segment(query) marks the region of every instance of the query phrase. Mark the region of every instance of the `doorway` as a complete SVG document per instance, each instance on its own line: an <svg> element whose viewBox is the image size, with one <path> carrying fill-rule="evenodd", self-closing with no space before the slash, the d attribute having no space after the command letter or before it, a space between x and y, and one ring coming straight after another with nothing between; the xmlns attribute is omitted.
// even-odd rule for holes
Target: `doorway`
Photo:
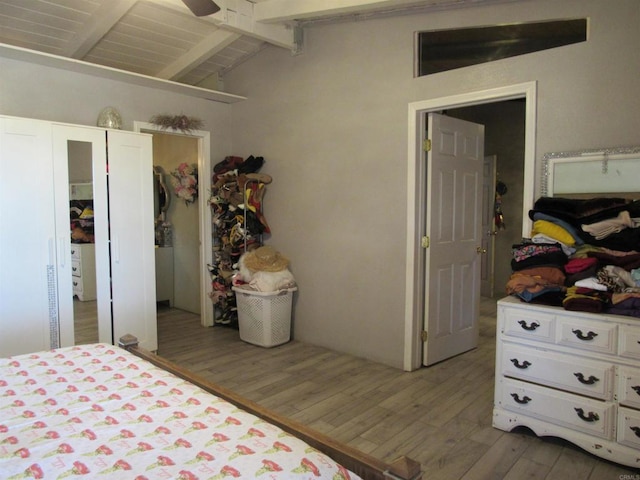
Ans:
<svg viewBox="0 0 640 480"><path fill-rule="evenodd" d="M530 230L530 223L527 213L534 200L536 99L536 81L527 83L413 103L409 105L409 118L407 204L407 246L405 316L405 342L404 369L410 371L422 367L423 328L424 310L423 294L425 285L425 272L424 267L426 254L420 240L425 230L425 222L424 207L428 193L426 189L426 157L423 145L426 129L426 117L428 113L520 99L525 102L524 155L524 181L522 187L522 217L521 236L526 236Z"/></svg>
<svg viewBox="0 0 640 480"><path fill-rule="evenodd" d="M134 131L152 134L154 138L154 166L157 146L166 152L165 158L172 158L176 168L179 163L197 164L198 174L198 196L194 203L187 205L184 200L175 196L171 182L171 172L173 168L168 165L164 167L165 181L171 195L170 209L167 213L167 219L174 229L173 248L173 284L180 282L180 289L174 289L173 306L199 314L202 326L211 326L213 321L213 307L208 295L208 288L210 281L207 265L211 263L211 214L208 201L208 195L211 189L210 132L195 130L187 133L161 128L153 124L134 121ZM193 151L193 156L185 158L181 157L181 152Z"/></svg>
<svg viewBox="0 0 640 480"><path fill-rule="evenodd" d="M163 212L156 212L156 269L156 300L167 304L171 307L197 314L201 314L199 271L201 263L199 248L200 229L199 220L199 205L197 201L188 202L175 194L174 182L176 179L173 175L181 164L186 164L190 167L198 162L198 139L194 137L153 132L153 151L154 177L166 186L168 202Z"/></svg>

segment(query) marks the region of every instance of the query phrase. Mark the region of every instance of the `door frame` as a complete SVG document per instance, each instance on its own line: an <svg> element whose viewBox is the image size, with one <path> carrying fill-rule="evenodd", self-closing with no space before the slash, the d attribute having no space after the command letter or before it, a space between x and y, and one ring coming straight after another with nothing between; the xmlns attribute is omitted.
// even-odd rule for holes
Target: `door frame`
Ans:
<svg viewBox="0 0 640 480"><path fill-rule="evenodd" d="M200 255L201 263L199 271L200 287L200 317L202 326L213 326L213 305L208 294L210 283L210 275L207 266L212 263L212 221L208 195L211 189L210 131L192 130L187 134L171 128L163 128L154 124L134 120L134 132L153 132L198 138L198 181L199 231Z"/></svg>
<svg viewBox="0 0 640 480"><path fill-rule="evenodd" d="M405 298L405 335L403 368L408 372L422 367L422 345L421 332L423 328L424 310L423 292L425 283L425 253L420 241L425 232L426 170L426 156L422 147L426 128L426 114L447 109L459 108L524 98L526 107L525 116L525 136L522 237L527 237L531 228L528 212L534 201L536 112L537 98L537 81L524 83L415 102L408 104L407 211L407 228Z"/></svg>

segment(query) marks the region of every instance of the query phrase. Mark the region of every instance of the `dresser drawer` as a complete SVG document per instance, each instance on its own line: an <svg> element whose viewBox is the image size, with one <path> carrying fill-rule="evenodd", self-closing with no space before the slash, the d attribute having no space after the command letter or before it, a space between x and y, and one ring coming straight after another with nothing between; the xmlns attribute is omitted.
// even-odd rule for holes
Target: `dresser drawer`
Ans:
<svg viewBox="0 0 640 480"><path fill-rule="evenodd" d="M73 291L74 295L82 296L83 290L83 283L81 279L77 277L72 277L72 279Z"/></svg>
<svg viewBox="0 0 640 480"><path fill-rule="evenodd" d="M505 309L503 333L509 336L513 336L551 343L555 343L555 315L546 314L534 311L529 311L517 309Z"/></svg>
<svg viewBox="0 0 640 480"><path fill-rule="evenodd" d="M640 449L640 412L622 407L618 408L617 441L620 443L631 447Z"/></svg>
<svg viewBox="0 0 640 480"><path fill-rule="evenodd" d="M615 354L617 347L617 324L606 322L593 321L580 318L558 318L558 323L559 333L558 344L569 346L585 350L602 353Z"/></svg>
<svg viewBox="0 0 640 480"><path fill-rule="evenodd" d="M620 404L640 409L640 370L623 367L618 367L617 376L617 396Z"/></svg>
<svg viewBox="0 0 640 480"><path fill-rule="evenodd" d="M77 260L81 259L81 246L77 244L72 244L71 247L71 258L75 260Z"/></svg>
<svg viewBox="0 0 640 480"><path fill-rule="evenodd" d="M79 277L83 276L82 275L82 265L80 261L76 260L72 260L71 264L71 268L72 276Z"/></svg>
<svg viewBox="0 0 640 480"><path fill-rule="evenodd" d="M619 356L637 359L640 359L640 327L627 325L620 325L619 330Z"/></svg>
<svg viewBox="0 0 640 480"><path fill-rule="evenodd" d="M616 409L613 403L589 399L575 395L511 379L501 378L502 385L499 403L503 408L535 418L605 439L613 439Z"/></svg>
<svg viewBox="0 0 640 480"><path fill-rule="evenodd" d="M502 375L517 378L604 400L613 400L614 368L612 364L573 356L524 346L505 343L502 356Z"/></svg>

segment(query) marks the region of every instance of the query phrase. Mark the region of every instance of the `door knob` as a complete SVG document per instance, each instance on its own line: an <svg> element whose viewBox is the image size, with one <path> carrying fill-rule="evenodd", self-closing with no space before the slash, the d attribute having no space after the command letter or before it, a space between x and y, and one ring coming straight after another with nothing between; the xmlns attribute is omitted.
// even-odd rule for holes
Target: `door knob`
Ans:
<svg viewBox="0 0 640 480"><path fill-rule="evenodd" d="M475 248L478 254L482 254L487 253L487 249L483 248L479 246Z"/></svg>

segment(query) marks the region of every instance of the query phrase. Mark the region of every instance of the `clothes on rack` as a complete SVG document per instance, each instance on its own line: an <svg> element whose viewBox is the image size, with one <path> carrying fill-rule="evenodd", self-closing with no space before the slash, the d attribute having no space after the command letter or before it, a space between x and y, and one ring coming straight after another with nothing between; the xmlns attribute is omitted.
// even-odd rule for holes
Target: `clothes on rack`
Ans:
<svg viewBox="0 0 640 480"><path fill-rule="evenodd" d="M209 268L212 279L212 290L210 296L214 304L214 324L218 324L238 328L236 300L232 288L232 278L238 267L238 261L243 253L261 246L263 234L271 232L263 212L262 203L267 184L271 182L271 176L258 172L265 162L263 157L255 157L251 155L245 160L237 156L229 156L214 166L213 170L210 203L212 211L213 233L213 261Z"/></svg>

